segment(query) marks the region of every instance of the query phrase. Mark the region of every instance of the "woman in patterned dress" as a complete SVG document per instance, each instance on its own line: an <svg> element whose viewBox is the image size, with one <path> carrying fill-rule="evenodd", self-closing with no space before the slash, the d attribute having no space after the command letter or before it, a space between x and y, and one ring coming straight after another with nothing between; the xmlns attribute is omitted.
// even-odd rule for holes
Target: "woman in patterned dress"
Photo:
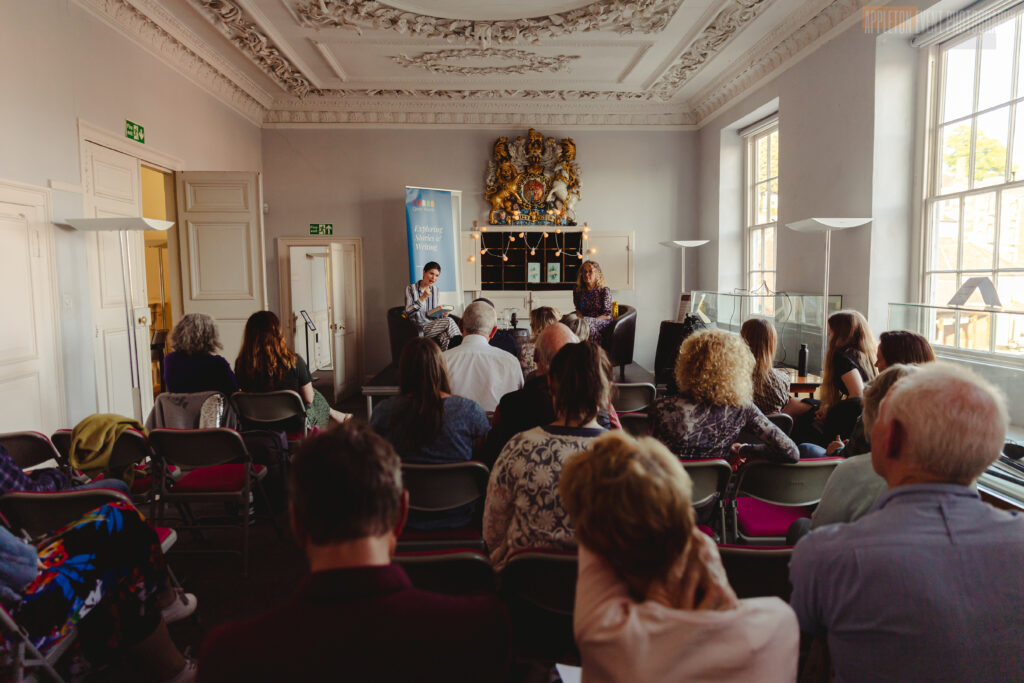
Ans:
<svg viewBox="0 0 1024 683"><path fill-rule="evenodd" d="M591 342L565 345L553 358L548 374L549 387L553 397L556 420L550 424L521 432L508 441L497 458L490 477L483 519L483 535L496 570L501 570L512 552L525 548L574 549L576 544L573 528L558 495L559 478L563 465L570 456L589 447L590 442L606 432L597 422L599 408L608 405L612 366L602 348Z"/></svg>
<svg viewBox="0 0 1024 683"><path fill-rule="evenodd" d="M587 260L580 266L576 287L573 291L573 300L577 315L584 317L590 328L589 340L601 345L604 330L610 323L612 319L612 303L610 290L606 283L599 264L595 261Z"/></svg>

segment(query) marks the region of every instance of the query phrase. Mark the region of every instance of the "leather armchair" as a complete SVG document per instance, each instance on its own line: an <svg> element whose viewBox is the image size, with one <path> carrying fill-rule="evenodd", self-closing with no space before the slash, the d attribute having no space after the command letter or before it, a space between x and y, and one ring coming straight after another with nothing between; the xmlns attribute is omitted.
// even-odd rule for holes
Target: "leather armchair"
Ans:
<svg viewBox="0 0 1024 683"><path fill-rule="evenodd" d="M404 316L404 306L399 306L388 309L387 314L387 321L392 360L392 364L398 364L404 345L411 339L420 336L420 331L413 322Z"/></svg>
<svg viewBox="0 0 1024 683"><path fill-rule="evenodd" d="M620 378L624 380L625 376L624 371L625 366L633 362L637 312L635 308L627 305L619 304L619 316L613 319L603 332L602 346L609 356L612 365L620 367Z"/></svg>

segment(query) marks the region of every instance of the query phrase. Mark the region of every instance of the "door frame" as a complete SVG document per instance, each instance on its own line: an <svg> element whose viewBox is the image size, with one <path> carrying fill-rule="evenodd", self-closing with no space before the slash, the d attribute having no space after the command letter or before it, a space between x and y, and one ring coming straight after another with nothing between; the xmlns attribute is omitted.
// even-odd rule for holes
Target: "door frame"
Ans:
<svg viewBox="0 0 1024 683"><path fill-rule="evenodd" d="M362 241L361 237L319 236L297 237L276 237L279 292L279 310L284 324L284 311L291 311L291 278L289 254L290 247L315 246L329 246L333 243L340 244L350 244L355 246L357 259L356 288L356 298L357 328L356 332L358 380L361 384L365 376L364 315ZM294 335L285 334L286 339L294 339ZM337 368L338 359L334 359Z"/></svg>
<svg viewBox="0 0 1024 683"><path fill-rule="evenodd" d="M43 235L46 243L43 247L47 253L50 266L48 276L50 283L50 310L56 357L50 360L54 365L57 381L58 401L57 410L58 424L66 424L68 398L66 392L63 355L64 350L61 320L60 292L55 244L55 228L52 209L52 193L50 189L6 179L0 179L0 193L5 197L11 197L12 202L32 206L41 205L44 213L44 224Z"/></svg>

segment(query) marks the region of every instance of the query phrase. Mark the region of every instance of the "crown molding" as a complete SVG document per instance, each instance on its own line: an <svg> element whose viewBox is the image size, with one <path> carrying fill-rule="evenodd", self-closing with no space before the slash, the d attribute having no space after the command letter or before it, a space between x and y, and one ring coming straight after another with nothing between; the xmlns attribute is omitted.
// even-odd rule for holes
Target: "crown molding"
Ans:
<svg viewBox="0 0 1024 683"><path fill-rule="evenodd" d="M270 129L301 129L389 127L444 128L457 127L483 128L516 126L579 127L601 129L611 128L696 130L693 115L685 113L611 113L607 112L591 113L576 110L560 112L538 112L532 107L522 111L515 107L503 106L500 110L486 111L438 111L434 108L424 112L405 107L401 110L268 110L263 127Z"/></svg>
<svg viewBox="0 0 1024 683"><path fill-rule="evenodd" d="M256 125L260 125L267 107L273 99L271 95L213 51L189 29L172 16L154 0L72 0L79 6L162 61L176 71Z"/></svg>
<svg viewBox="0 0 1024 683"><path fill-rule="evenodd" d="M423 68L435 74L457 74L467 76L475 76L501 74L507 75L564 71L574 60L580 59L580 55L568 55L544 56L534 52L515 49L483 48L454 48L445 50L423 52L412 57L405 54L390 57L392 61L406 68ZM450 60L469 59L476 58L500 58L514 62L505 66L488 66L482 67L464 66L446 63Z"/></svg>
<svg viewBox="0 0 1024 683"><path fill-rule="evenodd" d="M692 108L699 126L702 126L727 105L749 92L762 82L780 73L797 61L810 50L828 38L830 33L839 28L854 15L858 15L863 7L872 3L868 0L834 0L823 3L818 12L795 28L791 25L799 20L797 15L774 31L749 52L754 58L744 62L720 82L698 94L691 100L696 104Z"/></svg>
<svg viewBox="0 0 1024 683"><path fill-rule="evenodd" d="M379 0L310 0L295 7L302 25L315 28L343 28L362 33L362 29L388 30L411 36L444 40L449 42L464 41L478 42L483 47L493 44L537 43L543 40L564 36L577 32L611 30L620 35L638 33L649 34L663 31L684 0L601 0L577 9L546 16L496 21L440 18L394 8Z"/></svg>

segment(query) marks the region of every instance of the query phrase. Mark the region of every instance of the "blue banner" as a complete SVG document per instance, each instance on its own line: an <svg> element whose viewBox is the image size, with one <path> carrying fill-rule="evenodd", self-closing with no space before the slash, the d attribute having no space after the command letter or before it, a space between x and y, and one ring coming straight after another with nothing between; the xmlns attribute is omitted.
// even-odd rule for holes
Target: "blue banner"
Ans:
<svg viewBox="0 0 1024 683"><path fill-rule="evenodd" d="M441 276L436 284L440 292L456 292L456 271L461 265L457 260L455 237L457 229L453 222L453 195L452 191L405 187L408 250L409 254L410 282L416 282L421 278L424 265L433 260L441 265Z"/></svg>

